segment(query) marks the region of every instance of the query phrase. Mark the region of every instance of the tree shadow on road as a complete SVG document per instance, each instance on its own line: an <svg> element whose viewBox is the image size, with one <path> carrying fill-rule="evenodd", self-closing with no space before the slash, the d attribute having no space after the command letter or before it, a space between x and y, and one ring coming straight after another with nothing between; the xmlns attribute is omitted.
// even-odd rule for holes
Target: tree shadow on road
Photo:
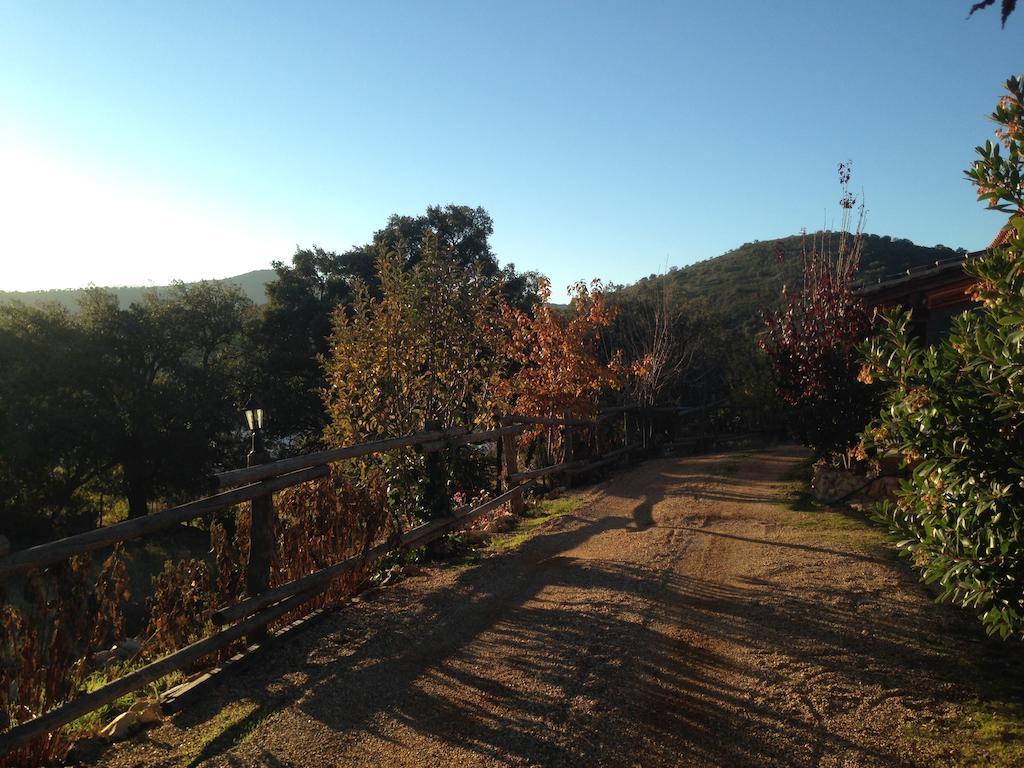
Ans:
<svg viewBox="0 0 1024 768"><path fill-rule="evenodd" d="M353 741L376 744L379 759L398 764L428 764L470 754L479 765L620 765L817 766L828 756L839 764L893 766L910 764L900 741L884 727L901 707L914 706L927 713L971 695L983 695L991 680L1020 665L1020 655L987 640L951 608L931 605L921 592L916 600L889 599L889 591L859 586L857 572L844 581L835 577L838 562L889 573L894 587L916 590L897 564L832 548L764 540L657 522L657 504L680 491L678 478L657 461L618 480L601 492L638 501L630 516L580 513L557 520L557 529L526 542L519 550L451 573L445 588L419 593L414 579L382 592L371 605L332 615L178 719L180 727L200 727L235 697L261 702L257 711L207 745L196 760L227 764L312 765L300 750L305 742L343 755ZM705 535L775 547L787 558L777 570L733 584L642 562L579 555L584 543L629 531L636 536ZM801 568L808 578L797 588L783 571ZM766 481L764 495L779 503L777 487ZM287 743L274 743L272 729L289 731ZM248 735L248 751L235 744Z"/></svg>

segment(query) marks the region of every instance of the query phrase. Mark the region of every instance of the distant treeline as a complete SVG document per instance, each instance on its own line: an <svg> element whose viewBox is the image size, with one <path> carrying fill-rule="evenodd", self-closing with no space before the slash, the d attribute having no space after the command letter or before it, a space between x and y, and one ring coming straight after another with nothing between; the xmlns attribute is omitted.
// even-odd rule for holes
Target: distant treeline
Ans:
<svg viewBox="0 0 1024 768"><path fill-rule="evenodd" d="M29 291L0 291L0 304L19 302L29 306L41 306L47 304L57 304L73 311L79 307L90 288L77 288L75 289L56 289ZM276 279L276 272L272 269L250 271L240 275L205 282L237 287L250 300L256 304L266 303L266 284ZM115 295L122 306L143 301L147 294L170 295L174 285L149 287L133 286L101 287L103 291Z"/></svg>
<svg viewBox="0 0 1024 768"><path fill-rule="evenodd" d="M350 313L381 296L380 256L395 253L401 269L412 269L422 260L424 242L435 242L437 252L480 286L492 286L504 304L530 318L544 298L538 274L499 265L489 241L494 225L484 209L450 205L430 208L421 216L392 216L370 243L339 253L317 247L298 249L289 263L274 262L274 269L225 280L176 285L160 290L95 288L31 294L61 301L0 303L0 531L20 544L94 526L103 514L144 515L153 503L178 500L202 490L203 479L216 470L242 465L246 448L239 407L249 392L257 392L268 408L267 437L278 455L321 448L328 422L323 361L329 357L333 313L340 306ZM715 428L784 429L767 364L755 345L762 311L776 304L783 284L797 279L802 261L801 237L745 245L718 258L603 292L617 315L600 335L604 358L623 372L619 400L686 404L727 403ZM887 272L953 255L953 251L867 235L865 262L870 269Z"/></svg>
<svg viewBox="0 0 1024 768"><path fill-rule="evenodd" d="M276 261L265 282L266 301L260 304L232 279L175 285L163 290L43 292L45 298L77 298L73 308L52 300L35 306L18 301L0 304L0 532L20 544L92 527L112 505L128 516L144 515L155 501L173 501L198 492L211 472L244 464L246 448L239 405L250 391L258 393L268 407L267 437L280 455L319 447L327 419L323 401L324 377L321 360L327 354L332 314L337 306L351 307L360 291L372 298L381 292L375 261L382 253L397 253L405 269L419 262L425 234L433 235L441 252L484 282L497 285L510 305L528 311L538 300L537 275L518 273L512 264L501 268L490 248L491 219L482 208L432 207L422 216L393 216L368 244L338 254L317 247L297 250L289 264Z"/></svg>

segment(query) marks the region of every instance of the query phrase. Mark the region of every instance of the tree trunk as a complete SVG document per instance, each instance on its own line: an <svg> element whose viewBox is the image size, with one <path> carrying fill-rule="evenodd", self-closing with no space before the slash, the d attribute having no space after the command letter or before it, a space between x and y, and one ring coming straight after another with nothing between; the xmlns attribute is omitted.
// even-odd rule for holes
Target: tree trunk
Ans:
<svg viewBox="0 0 1024 768"><path fill-rule="evenodd" d="M145 469L140 461L130 461L123 464L124 482L128 506L128 518L133 519L148 515L149 485L145 477Z"/></svg>

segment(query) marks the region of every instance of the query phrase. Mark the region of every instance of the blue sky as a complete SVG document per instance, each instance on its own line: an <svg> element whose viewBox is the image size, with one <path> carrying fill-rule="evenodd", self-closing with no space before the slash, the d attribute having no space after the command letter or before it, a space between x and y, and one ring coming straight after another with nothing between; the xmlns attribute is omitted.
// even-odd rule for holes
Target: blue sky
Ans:
<svg viewBox="0 0 1024 768"><path fill-rule="evenodd" d="M854 191L865 191L870 232L974 249L985 245L1002 222L979 206L963 174L977 145L993 135L989 115L1008 75L1024 71L1024 10L1001 30L996 9L966 19L968 0L734 2L549 2L534 3L0 3L0 290L145 283L227 276L289 258L297 244L340 250L369 240L391 213L415 214L436 203L482 205L495 219L493 245L501 261L549 274L556 288L594 276L620 282L713 256L739 245L836 223L839 214L836 164L852 159Z"/></svg>

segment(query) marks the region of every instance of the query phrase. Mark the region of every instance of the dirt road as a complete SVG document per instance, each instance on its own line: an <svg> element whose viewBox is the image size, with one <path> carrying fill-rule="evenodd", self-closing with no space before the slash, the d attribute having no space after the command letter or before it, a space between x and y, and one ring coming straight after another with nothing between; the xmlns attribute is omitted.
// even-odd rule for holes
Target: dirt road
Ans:
<svg viewBox="0 0 1024 768"><path fill-rule="evenodd" d="M932 605L905 567L886 554L877 535L843 514L792 509L790 473L801 457L794 448L766 452L650 461L583 493L577 511L553 521L519 549L472 566L437 568L380 591L374 600L328 615L217 688L208 699L135 740L109 750L103 763L112 766L228 765L233 766L877 766L950 764L956 740L930 736L971 696L978 671L965 660L989 651L954 609Z"/></svg>

